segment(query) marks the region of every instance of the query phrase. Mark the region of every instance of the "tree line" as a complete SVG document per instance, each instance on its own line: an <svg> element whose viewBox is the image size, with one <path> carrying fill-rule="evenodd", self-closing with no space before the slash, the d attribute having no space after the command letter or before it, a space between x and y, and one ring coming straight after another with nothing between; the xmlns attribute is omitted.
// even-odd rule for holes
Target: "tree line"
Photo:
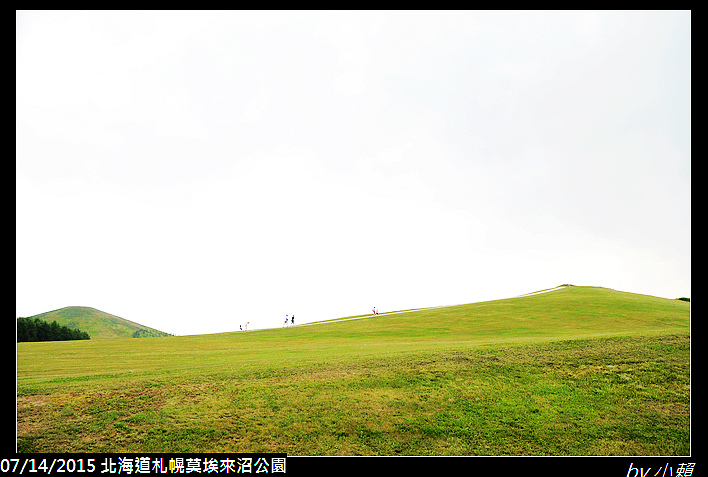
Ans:
<svg viewBox="0 0 708 477"><path fill-rule="evenodd" d="M54 321L50 323L39 318L29 318L19 317L17 320L17 342L59 341L74 340L89 340L90 336L87 332L61 325Z"/></svg>
<svg viewBox="0 0 708 477"><path fill-rule="evenodd" d="M163 332L146 330L147 329L138 329L133 333L132 337L134 338L151 337L156 337L173 336L171 335Z"/></svg>

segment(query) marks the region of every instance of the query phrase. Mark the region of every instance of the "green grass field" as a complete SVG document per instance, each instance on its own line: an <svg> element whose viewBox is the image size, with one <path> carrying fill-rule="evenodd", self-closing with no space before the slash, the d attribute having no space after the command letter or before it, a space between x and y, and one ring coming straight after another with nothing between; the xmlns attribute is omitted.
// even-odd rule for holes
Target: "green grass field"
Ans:
<svg viewBox="0 0 708 477"><path fill-rule="evenodd" d="M17 344L17 443L19 452L283 452L294 455L690 455L690 303L591 287L568 287L542 294L496 301L279 329L180 337L29 343Z"/></svg>

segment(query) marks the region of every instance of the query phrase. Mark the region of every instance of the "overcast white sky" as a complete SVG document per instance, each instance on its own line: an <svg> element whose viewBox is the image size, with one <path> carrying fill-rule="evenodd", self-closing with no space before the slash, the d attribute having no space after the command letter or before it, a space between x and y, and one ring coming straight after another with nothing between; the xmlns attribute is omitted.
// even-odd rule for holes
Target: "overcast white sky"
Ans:
<svg viewBox="0 0 708 477"><path fill-rule="evenodd" d="M559 12L311 12L20 12L16 14L16 315L29 316L67 306L88 306L177 335L232 331L248 321L249 329L281 326L286 314L296 314L296 323L380 311L474 302L513 296L566 283L600 286L670 298L691 295L691 11Z"/></svg>

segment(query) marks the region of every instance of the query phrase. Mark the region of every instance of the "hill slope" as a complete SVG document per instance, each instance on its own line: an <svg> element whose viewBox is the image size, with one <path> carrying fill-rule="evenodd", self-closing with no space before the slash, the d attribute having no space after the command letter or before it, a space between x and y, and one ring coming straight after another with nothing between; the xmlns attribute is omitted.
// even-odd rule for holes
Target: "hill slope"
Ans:
<svg viewBox="0 0 708 477"><path fill-rule="evenodd" d="M178 337L167 340L132 340L127 346L118 341L104 344L90 341L72 344L72 351L65 356L61 348L18 346L18 382L44 381L46 376L106 375L113 379L139 372L152 377L176 374L231 373L235 368L241 372L263 372L268 369L280 369L287 363L295 366L318 363L342 363L346 366L364 360L395 356L406 359L415 354L433 353L453 349L467 349L525 343L532 344L553 341L664 333L690 333L690 304L686 302L594 287L568 287L542 294L456 306L340 320L283 328Z"/></svg>
<svg viewBox="0 0 708 477"><path fill-rule="evenodd" d="M689 331L690 321L690 303L682 301L619 291L601 287L571 286L512 298L452 306L389 313L311 323L318 328L318 335L329 339L347 337L365 339L374 338L380 342L393 343L402 340L409 343L418 340L441 344L447 342L495 342L543 339L560 339L641 333L666 330ZM298 333L295 328L291 330L292 336Z"/></svg>
<svg viewBox="0 0 708 477"><path fill-rule="evenodd" d="M49 322L56 321L60 325L74 329L78 328L89 333L92 339L125 338L131 338L136 331L141 330L141 334L148 335L164 336L166 333L90 307L71 306L33 316Z"/></svg>

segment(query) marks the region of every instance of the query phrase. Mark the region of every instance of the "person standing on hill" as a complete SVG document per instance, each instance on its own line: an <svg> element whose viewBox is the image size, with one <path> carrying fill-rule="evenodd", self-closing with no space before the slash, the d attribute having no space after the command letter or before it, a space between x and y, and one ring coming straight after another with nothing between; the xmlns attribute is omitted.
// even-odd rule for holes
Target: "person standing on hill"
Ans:
<svg viewBox="0 0 708 477"><path fill-rule="evenodd" d="M291 324L294 325L294 315L292 315L291 320Z"/></svg>

